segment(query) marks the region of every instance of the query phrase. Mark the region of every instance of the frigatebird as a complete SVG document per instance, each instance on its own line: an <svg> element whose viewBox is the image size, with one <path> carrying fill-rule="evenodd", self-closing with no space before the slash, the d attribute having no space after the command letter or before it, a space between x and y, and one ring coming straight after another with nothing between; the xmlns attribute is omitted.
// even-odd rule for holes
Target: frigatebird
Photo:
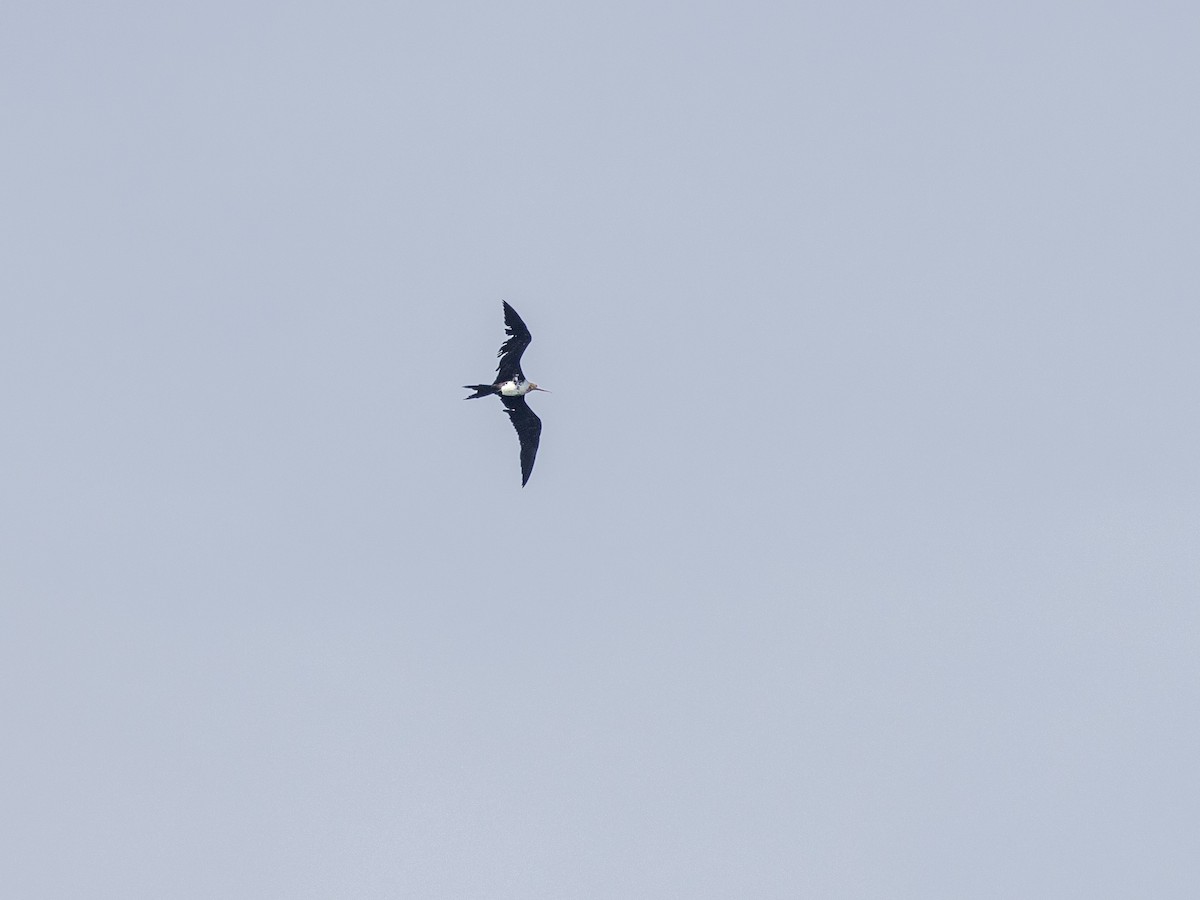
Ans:
<svg viewBox="0 0 1200 900"><path fill-rule="evenodd" d="M493 395L498 395L518 435L520 446L520 460L523 488L530 478L539 444L542 425L541 420L528 406L525 395L532 391L549 392L525 378L521 368L521 356L532 339L529 330L516 312L506 301L502 300L507 338L498 352L497 380L491 385L465 385L464 387L475 392L464 399L473 399Z"/></svg>

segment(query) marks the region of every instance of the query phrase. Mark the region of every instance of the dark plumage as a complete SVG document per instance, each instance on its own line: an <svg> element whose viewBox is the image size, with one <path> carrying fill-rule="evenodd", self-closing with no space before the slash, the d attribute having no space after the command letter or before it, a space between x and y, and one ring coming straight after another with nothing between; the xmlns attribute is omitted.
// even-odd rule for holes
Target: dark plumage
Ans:
<svg viewBox="0 0 1200 900"><path fill-rule="evenodd" d="M500 360L497 369L497 382L502 383L511 380L522 381L526 380L521 368L521 356L531 342L532 338L528 328L516 312L506 301L502 301L504 311L507 339L502 345L497 354Z"/></svg>
<svg viewBox="0 0 1200 900"><path fill-rule="evenodd" d="M497 378L493 384L465 385L474 392L465 399L473 399L493 395L499 396L518 436L521 448L520 457L523 488L530 478L539 444L542 425L541 420L528 406L525 395L531 391L544 390L526 379L521 367L521 356L532 340L528 329L517 313L507 302L503 302L507 338L498 352Z"/></svg>
<svg viewBox="0 0 1200 900"><path fill-rule="evenodd" d="M524 396L506 397L501 396L501 400L518 435L520 444L520 461L522 476L522 488L528 481L533 468L540 440L542 425L540 418L530 408Z"/></svg>

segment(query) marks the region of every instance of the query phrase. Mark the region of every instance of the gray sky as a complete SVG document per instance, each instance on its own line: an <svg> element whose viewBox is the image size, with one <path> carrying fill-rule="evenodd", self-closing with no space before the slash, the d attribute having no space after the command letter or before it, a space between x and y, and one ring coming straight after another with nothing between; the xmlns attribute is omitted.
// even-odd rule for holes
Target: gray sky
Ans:
<svg viewBox="0 0 1200 900"><path fill-rule="evenodd" d="M1190 898L1200 895L1199 335L1200 12L1194 3L764 4L13 3L0 12L0 227L0 680L2 701L0 883L17 898ZM536 472L521 490L516 439L497 402L462 403L460 385L491 377L505 298L534 331L525 371L555 393L533 398L545 428Z"/></svg>

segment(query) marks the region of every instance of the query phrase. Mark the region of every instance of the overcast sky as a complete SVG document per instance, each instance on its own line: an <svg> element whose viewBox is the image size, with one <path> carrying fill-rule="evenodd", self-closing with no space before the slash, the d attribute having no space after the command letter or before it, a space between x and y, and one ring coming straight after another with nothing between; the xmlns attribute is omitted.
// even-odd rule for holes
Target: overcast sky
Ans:
<svg viewBox="0 0 1200 900"><path fill-rule="evenodd" d="M13 898L953 898L1193 898L1200 895L1200 123L1200 8L1194 3L555 3L7 2L0 13L0 808L0 891ZM501 299L518 309L535 337L524 359L544 428L536 471L522 490L516 436L494 399L463 403L461 385L490 379L503 333Z"/></svg>

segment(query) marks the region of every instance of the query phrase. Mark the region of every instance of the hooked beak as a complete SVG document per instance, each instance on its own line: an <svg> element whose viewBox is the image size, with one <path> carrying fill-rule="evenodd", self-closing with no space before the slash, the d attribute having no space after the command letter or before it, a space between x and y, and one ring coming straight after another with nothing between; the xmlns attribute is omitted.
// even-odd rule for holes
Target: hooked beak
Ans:
<svg viewBox="0 0 1200 900"><path fill-rule="evenodd" d="M545 392L549 393L550 391L535 385L531 387L531 391L538 391Z"/></svg>

